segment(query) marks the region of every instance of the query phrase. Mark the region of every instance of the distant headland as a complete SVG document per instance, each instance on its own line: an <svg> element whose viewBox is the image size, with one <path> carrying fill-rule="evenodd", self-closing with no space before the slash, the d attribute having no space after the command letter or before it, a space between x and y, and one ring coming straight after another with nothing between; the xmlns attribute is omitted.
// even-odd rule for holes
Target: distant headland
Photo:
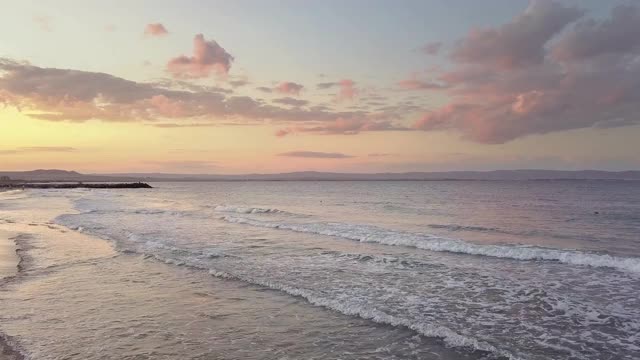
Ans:
<svg viewBox="0 0 640 360"><path fill-rule="evenodd" d="M531 170L460 171L438 172L373 173L341 173L308 171L271 174L243 174L235 175L201 174L140 173L92 174L83 174L75 171L57 170L39 170L15 172L0 171L0 178L11 179L11 181L21 181L25 183L112 183L116 182L134 184L142 182L189 181L457 181L471 180L482 181L504 181L575 180L640 180L640 171L636 170L614 172L610 171L590 170L569 171L559 170Z"/></svg>

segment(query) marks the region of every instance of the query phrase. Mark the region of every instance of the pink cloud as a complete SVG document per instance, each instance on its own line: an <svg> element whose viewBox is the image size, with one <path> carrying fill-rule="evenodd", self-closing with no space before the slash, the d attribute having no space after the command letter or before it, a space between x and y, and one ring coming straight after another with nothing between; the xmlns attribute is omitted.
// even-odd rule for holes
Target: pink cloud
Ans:
<svg viewBox="0 0 640 360"><path fill-rule="evenodd" d="M349 100L353 100L358 94L358 90L355 86L355 81L348 79L344 79L339 82L340 90L337 99L338 101Z"/></svg>
<svg viewBox="0 0 640 360"><path fill-rule="evenodd" d="M514 68L542 62L545 54L545 45L552 37L569 24L582 16L583 12L577 8L567 7L558 2L545 0L533 0L525 11L510 22L496 28L484 28L472 30L469 35L457 44L451 55L453 60L463 63L483 64L487 66L505 69Z"/></svg>
<svg viewBox="0 0 640 360"><path fill-rule="evenodd" d="M151 23L146 25L144 32L145 35L150 36L164 36L168 34L168 32L164 25L160 23Z"/></svg>
<svg viewBox="0 0 640 360"><path fill-rule="evenodd" d="M275 91L283 94L294 95L298 96L303 89L304 87L303 85L292 82L281 82L281 83L277 85L274 89Z"/></svg>
<svg viewBox="0 0 640 360"><path fill-rule="evenodd" d="M341 153L334 153L310 151L292 151L278 154L278 156L285 157L313 158L320 159L340 159L353 158L354 156Z"/></svg>
<svg viewBox="0 0 640 360"><path fill-rule="evenodd" d="M322 90L330 89L335 87L339 87L339 91L334 101L339 102L347 100L352 100L360 93L356 87L356 83L350 79L344 79L337 82L326 82L317 84L316 87L317 89Z"/></svg>
<svg viewBox="0 0 640 360"><path fill-rule="evenodd" d="M184 116L186 113L184 110L182 101L177 100L173 100L164 95L155 95L150 98L150 102L157 110L159 115L164 117L173 118Z"/></svg>
<svg viewBox="0 0 640 360"><path fill-rule="evenodd" d="M10 106L33 118L54 121L86 121L92 119L107 121L125 121L152 122L170 119L192 123L245 124L263 123L268 120L291 126L315 125L334 121L338 119L365 118L372 115L363 111L336 111L320 106L302 107L299 99L283 98L271 103L246 96L238 96L228 89L195 84L179 80L158 81L154 83L144 83L127 80L109 74L66 69L44 68L0 57L0 106Z"/></svg>
<svg viewBox="0 0 640 360"><path fill-rule="evenodd" d="M433 82L418 79L414 73L409 79L405 79L398 82L399 88L403 90L437 90L441 89L445 87L444 85Z"/></svg>
<svg viewBox="0 0 640 360"><path fill-rule="evenodd" d="M527 10L512 21L499 27L477 30L459 42L452 54L453 62L449 69L440 73L437 78L447 86L446 90L451 100L448 104L427 112L413 124L413 128L424 131L455 130L471 140L484 143L504 143L524 136L591 127L612 127L639 124L640 98L640 39L630 34L640 32L640 10L632 5L613 8L610 19L577 21L583 11L552 1L533 1Z"/></svg>
<svg viewBox="0 0 640 360"><path fill-rule="evenodd" d="M278 130L275 135L279 137L283 137L290 134L299 133L313 133L327 135L334 135L338 134L343 135L354 135L361 132L380 131L404 131L409 129L405 127L396 125L388 121L378 121L366 118L362 119L355 119L339 118L334 121L321 124L314 126L303 126L291 127Z"/></svg>
<svg viewBox="0 0 640 360"><path fill-rule="evenodd" d="M194 45L193 56L189 57L184 55L171 59L167 66L167 70L176 78L202 78L210 76L212 72L219 75L227 75L230 69L234 58L214 40L206 41L201 33L194 37Z"/></svg>

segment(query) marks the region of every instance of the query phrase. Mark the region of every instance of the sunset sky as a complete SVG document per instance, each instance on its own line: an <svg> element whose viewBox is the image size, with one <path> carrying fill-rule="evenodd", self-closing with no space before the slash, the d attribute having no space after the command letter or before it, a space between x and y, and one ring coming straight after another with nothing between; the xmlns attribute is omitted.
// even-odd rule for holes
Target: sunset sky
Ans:
<svg viewBox="0 0 640 360"><path fill-rule="evenodd" d="M521 168L621 170L640 169L640 5L634 1L403 0L153 1L0 1L0 171L52 168L101 173L126 172L230 173L299 171L306 170L355 172L517 169Z"/></svg>

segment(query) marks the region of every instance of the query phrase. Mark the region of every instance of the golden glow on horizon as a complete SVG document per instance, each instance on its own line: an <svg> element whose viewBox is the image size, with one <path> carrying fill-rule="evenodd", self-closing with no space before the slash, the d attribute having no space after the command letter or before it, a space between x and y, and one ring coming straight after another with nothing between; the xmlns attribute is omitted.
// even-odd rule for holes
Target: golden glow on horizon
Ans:
<svg viewBox="0 0 640 360"><path fill-rule="evenodd" d="M279 138L273 134L280 127L272 124L245 126L229 126L162 128L136 122L107 122L96 120L85 122L55 122L34 119L14 109L0 109L0 170L29 170L37 168L56 168L89 172L143 172L220 173L277 172L312 170L323 171L352 171L367 172L445 170L485 167L499 169L502 163L518 169L519 164L552 159L561 165L575 163L577 168L590 168L586 157L606 162L607 158L599 156L599 149L606 147L608 154L633 164L639 162L628 155L633 152L635 133L623 128L604 130L585 129L546 135L545 147L540 147L537 137L530 137L504 144L487 146L467 142L450 133L440 132L426 134L419 132L370 132L354 136L334 135L295 135ZM290 151L309 151L347 154L350 158L300 158L277 156ZM561 149L566 154L561 158L554 157ZM50 149L59 147L63 150L33 150L33 148Z"/></svg>

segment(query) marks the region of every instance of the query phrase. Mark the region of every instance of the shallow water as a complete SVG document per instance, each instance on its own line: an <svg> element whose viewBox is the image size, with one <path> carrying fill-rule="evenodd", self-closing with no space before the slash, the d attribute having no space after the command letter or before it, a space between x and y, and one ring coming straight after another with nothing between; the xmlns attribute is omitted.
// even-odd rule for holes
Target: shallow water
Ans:
<svg viewBox="0 0 640 360"><path fill-rule="evenodd" d="M342 358L411 358L634 359L640 357L640 196L637 182L560 181L556 182L282 182L162 183L152 190L103 190L29 191L0 195L0 230L13 231L26 259L24 272L0 287L0 330L35 359L46 358Z"/></svg>

